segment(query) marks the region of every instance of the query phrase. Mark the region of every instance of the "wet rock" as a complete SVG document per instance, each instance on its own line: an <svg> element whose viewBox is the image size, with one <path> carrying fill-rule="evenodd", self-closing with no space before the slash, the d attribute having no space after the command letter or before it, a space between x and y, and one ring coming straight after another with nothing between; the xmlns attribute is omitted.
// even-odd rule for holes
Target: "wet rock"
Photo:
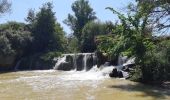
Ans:
<svg viewBox="0 0 170 100"><path fill-rule="evenodd" d="M77 67L77 69L75 70L80 71L84 69L84 62L83 61L84 55L77 55L76 61Z"/></svg>
<svg viewBox="0 0 170 100"><path fill-rule="evenodd" d="M60 64L57 69L58 70L69 71L73 69L72 64L71 66L69 62L63 62L61 63Z"/></svg>
<svg viewBox="0 0 170 100"><path fill-rule="evenodd" d="M118 77L118 72L116 68L115 67L109 75L111 77Z"/></svg>
<svg viewBox="0 0 170 100"><path fill-rule="evenodd" d="M92 55L87 55L86 67L86 71L90 70L93 66L94 65L93 62L93 55L91 54Z"/></svg>
<svg viewBox="0 0 170 100"><path fill-rule="evenodd" d="M123 78L123 74L122 71L118 71L118 76L119 78Z"/></svg>
<svg viewBox="0 0 170 100"><path fill-rule="evenodd" d="M66 62L68 62L70 67L72 67L73 70L75 68L74 64L74 60L73 56L69 55L67 56L66 57Z"/></svg>
<svg viewBox="0 0 170 100"><path fill-rule="evenodd" d="M111 77L118 78L116 77L120 78L123 78L123 74L122 71L118 71L115 67L109 75Z"/></svg>
<svg viewBox="0 0 170 100"><path fill-rule="evenodd" d="M99 67L105 63L108 59L107 56L102 53L97 51L96 53L95 51L95 55L97 55L97 66Z"/></svg>

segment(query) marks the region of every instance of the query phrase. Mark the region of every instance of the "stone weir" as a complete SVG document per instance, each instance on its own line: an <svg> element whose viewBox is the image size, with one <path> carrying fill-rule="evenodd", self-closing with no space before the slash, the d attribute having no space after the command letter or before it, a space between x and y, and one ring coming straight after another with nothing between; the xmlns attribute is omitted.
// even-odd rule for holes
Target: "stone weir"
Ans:
<svg viewBox="0 0 170 100"><path fill-rule="evenodd" d="M95 53L78 53L74 54L64 54L60 57L56 58L53 59L58 62L56 63L54 69L57 70L69 71L72 70L80 71L84 70L86 71L90 70L93 66L97 64L97 56L96 58Z"/></svg>

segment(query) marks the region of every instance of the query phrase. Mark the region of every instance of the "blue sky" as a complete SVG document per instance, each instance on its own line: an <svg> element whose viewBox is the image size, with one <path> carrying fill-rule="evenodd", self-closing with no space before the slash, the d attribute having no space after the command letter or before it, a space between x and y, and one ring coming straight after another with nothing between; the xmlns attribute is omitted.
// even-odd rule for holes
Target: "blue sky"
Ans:
<svg viewBox="0 0 170 100"><path fill-rule="evenodd" d="M76 0L10 0L11 3L12 1L12 9L11 13L6 14L0 17L0 23L4 23L8 21L12 21L25 22L24 19L27 15L29 9L32 8L36 10L34 11L39 11L39 9L42 5L43 4L49 1L53 2L54 8L54 12L56 12L56 16L57 20L61 25L67 33L69 33L71 32L69 28L64 23L63 25L63 20L67 18L68 13L73 13L71 9L71 4ZM135 0L89 0L91 6L94 10L96 12L96 16L102 21L110 21L108 20L115 21L117 19L116 16L113 15L111 11L105 10L106 7L112 7L118 10L123 10L121 9L128 5L127 4Z"/></svg>

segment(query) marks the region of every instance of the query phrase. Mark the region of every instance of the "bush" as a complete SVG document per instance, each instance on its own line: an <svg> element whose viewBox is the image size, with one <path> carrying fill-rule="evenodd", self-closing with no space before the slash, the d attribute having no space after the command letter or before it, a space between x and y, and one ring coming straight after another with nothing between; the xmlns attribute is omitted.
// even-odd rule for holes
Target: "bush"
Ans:
<svg viewBox="0 0 170 100"><path fill-rule="evenodd" d="M170 41L162 41L162 42L156 45L153 49L149 50L148 49L144 56L142 63L138 63L140 64L136 66L134 71L131 71L131 80L144 82L145 83L153 83L158 84L159 82L159 84L165 81L170 80L169 75L170 77L170 44L169 46L170 42Z"/></svg>

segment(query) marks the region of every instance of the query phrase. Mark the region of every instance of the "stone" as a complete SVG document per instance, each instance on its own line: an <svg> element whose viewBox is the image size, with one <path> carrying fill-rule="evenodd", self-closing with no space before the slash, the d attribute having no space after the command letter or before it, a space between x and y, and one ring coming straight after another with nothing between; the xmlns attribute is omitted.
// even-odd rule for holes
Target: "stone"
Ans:
<svg viewBox="0 0 170 100"><path fill-rule="evenodd" d="M123 74L122 71L118 71L118 76L119 78L123 78Z"/></svg>
<svg viewBox="0 0 170 100"><path fill-rule="evenodd" d="M92 55L87 55L87 60L86 62L87 66L86 64L87 68L86 71L90 70L93 66L94 65L93 62L93 55L91 54Z"/></svg>
<svg viewBox="0 0 170 100"><path fill-rule="evenodd" d="M111 77L116 77L114 78L118 77L118 72L116 68L113 68L112 72L108 75Z"/></svg>
<svg viewBox="0 0 170 100"><path fill-rule="evenodd" d="M108 75L111 77L118 78L116 77L120 78L123 78L123 75L122 71L120 71L115 68L113 68L112 72Z"/></svg>
<svg viewBox="0 0 170 100"><path fill-rule="evenodd" d="M60 63L60 64L57 68L57 70L69 71L73 69L72 65L68 62L64 62Z"/></svg>
<svg viewBox="0 0 170 100"><path fill-rule="evenodd" d="M75 70L79 71L82 71L84 68L84 62L83 61L84 55L80 54L81 55L77 55L76 59L77 69Z"/></svg>

